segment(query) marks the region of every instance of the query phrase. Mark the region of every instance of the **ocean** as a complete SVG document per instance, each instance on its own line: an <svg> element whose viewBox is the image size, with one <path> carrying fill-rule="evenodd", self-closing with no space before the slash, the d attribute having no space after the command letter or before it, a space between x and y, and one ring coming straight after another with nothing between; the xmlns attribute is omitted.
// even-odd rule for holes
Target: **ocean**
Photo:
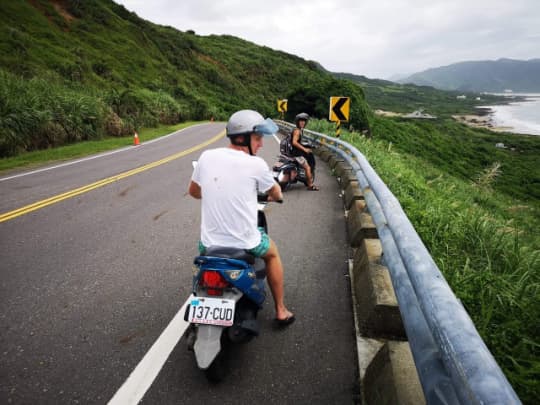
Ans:
<svg viewBox="0 0 540 405"><path fill-rule="evenodd" d="M505 105L485 106L492 110L491 118L494 127L508 127L509 132L527 134L540 135L540 94L528 94L512 93L512 96L525 96L527 101L513 102L509 104ZM507 94L504 95L511 97Z"/></svg>

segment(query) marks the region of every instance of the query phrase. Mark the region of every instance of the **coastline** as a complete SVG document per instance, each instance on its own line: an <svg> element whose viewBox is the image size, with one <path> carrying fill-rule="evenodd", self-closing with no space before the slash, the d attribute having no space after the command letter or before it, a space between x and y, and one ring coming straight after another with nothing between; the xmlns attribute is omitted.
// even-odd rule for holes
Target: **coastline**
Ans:
<svg viewBox="0 0 540 405"><path fill-rule="evenodd" d="M484 106L491 109L492 122L494 126L500 126L502 125L511 127L509 132L520 134L540 136L540 93L514 93L508 97L508 103L497 105Z"/></svg>
<svg viewBox="0 0 540 405"><path fill-rule="evenodd" d="M495 126L492 116L493 112L491 108L487 107L477 107L478 114L452 115L452 118L459 122L472 127L488 129L497 132L512 132L513 127L505 126ZM383 110L378 110L375 110L375 114L388 117L401 117L406 114Z"/></svg>
<svg viewBox="0 0 540 405"><path fill-rule="evenodd" d="M474 128L485 129L495 132L503 132L521 135L527 135L540 136L540 93L515 93L511 94L504 94L506 99L499 104L475 106L475 111L468 114L454 114L450 116L457 122ZM426 118L436 118L429 116L422 116L422 110L421 109L412 114L400 113L378 109L374 111L376 115L391 117L400 117L413 119Z"/></svg>
<svg viewBox="0 0 540 405"><path fill-rule="evenodd" d="M475 128L479 128L488 129L495 132L513 132L513 128L510 126L499 126L495 125L493 117L493 110L488 107L478 107L479 113L477 114L453 115L452 116L456 121Z"/></svg>

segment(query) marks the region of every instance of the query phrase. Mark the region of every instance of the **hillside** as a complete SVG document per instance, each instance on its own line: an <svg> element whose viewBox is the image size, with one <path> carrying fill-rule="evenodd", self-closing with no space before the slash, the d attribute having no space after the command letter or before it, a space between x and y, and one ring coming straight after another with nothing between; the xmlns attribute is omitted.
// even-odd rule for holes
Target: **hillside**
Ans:
<svg viewBox="0 0 540 405"><path fill-rule="evenodd" d="M30 150L109 135L128 135L136 127L213 118L224 120L237 109L253 108L268 116L277 116L276 101L285 98L289 100L289 118L301 110L320 117L327 117L329 96L347 93L352 99L351 121L356 128L369 130L370 111L360 88L347 81L336 79L317 63L229 36L200 36L192 31L184 32L150 23L110 0L31 0L0 3L0 108L0 156L14 155L23 150Z"/></svg>
<svg viewBox="0 0 540 405"><path fill-rule="evenodd" d="M494 61L468 61L430 69L411 75L398 81L402 83L411 83L424 86L431 86L439 89L448 90L482 92L502 92L506 90L511 90L515 92L529 93L540 92L540 59L533 59L525 61L508 59L501 59Z"/></svg>

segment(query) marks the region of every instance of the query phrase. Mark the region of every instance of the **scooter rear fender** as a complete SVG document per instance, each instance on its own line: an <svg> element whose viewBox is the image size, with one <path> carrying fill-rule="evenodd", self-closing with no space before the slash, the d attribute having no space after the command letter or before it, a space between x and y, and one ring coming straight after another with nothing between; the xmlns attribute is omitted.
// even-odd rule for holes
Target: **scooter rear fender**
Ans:
<svg viewBox="0 0 540 405"><path fill-rule="evenodd" d="M194 351L197 364L200 369L205 370L210 366L215 358L219 353L221 349L221 337L224 327L211 325L201 325L203 324L197 326L197 335L194 346Z"/></svg>
<svg viewBox="0 0 540 405"><path fill-rule="evenodd" d="M206 370L212 363L221 350L221 336L226 327L221 326L200 324L197 327L197 333L195 342L193 348L198 367L203 370ZM243 293L226 293L222 298L229 299L233 299L237 302L242 297Z"/></svg>

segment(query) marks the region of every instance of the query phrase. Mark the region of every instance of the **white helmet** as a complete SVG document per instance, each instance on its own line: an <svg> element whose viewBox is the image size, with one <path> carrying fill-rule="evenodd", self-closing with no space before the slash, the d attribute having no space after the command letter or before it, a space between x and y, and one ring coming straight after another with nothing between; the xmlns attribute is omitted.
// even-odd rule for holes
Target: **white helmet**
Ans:
<svg viewBox="0 0 540 405"><path fill-rule="evenodd" d="M226 133L228 137L232 137L240 135L249 135L252 133L256 133L262 135L272 135L278 131L278 127L272 120L268 118L265 120L261 114L253 110L240 110L231 115L226 126Z"/></svg>

